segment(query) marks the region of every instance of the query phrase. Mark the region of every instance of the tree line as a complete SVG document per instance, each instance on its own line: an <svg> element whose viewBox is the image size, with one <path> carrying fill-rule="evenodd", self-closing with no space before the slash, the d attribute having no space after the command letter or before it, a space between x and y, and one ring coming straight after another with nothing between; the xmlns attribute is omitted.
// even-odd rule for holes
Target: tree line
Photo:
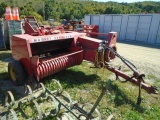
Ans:
<svg viewBox="0 0 160 120"><path fill-rule="evenodd" d="M123 3L111 2L98 2L91 0L6 0L0 0L0 17L4 17L5 11L6 6L17 7L19 8L19 13L21 18L23 18L25 16L35 16L38 20L42 21L43 20L53 19L58 20L65 19L69 20L78 19L82 19L87 14L139 14L156 13L160 13L160 2L152 2L150 1L130 3L122 2Z"/></svg>

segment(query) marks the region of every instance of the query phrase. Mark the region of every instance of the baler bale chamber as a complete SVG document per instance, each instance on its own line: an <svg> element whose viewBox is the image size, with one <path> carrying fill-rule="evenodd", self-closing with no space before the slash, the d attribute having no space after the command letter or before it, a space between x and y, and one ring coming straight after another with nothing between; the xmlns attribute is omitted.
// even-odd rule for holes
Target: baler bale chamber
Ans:
<svg viewBox="0 0 160 120"><path fill-rule="evenodd" d="M85 36L88 34L84 33L80 33L71 31L65 31L65 32L57 34L45 35L41 36L39 35L37 36L28 34L18 35L14 35L12 38L12 55L14 59L13 61L9 62L8 67L9 76L10 76L12 80L15 85L22 85L26 83L31 83L35 81L33 80L39 81L43 78L51 75L58 72L70 67L81 64L83 60L86 60L94 63L95 61L95 56L100 43L104 41L92 38ZM112 47L112 46L116 47L115 44L116 44L117 34L118 33L114 32L108 34L108 39L106 43L107 45ZM105 59L108 60L110 57L107 51L106 52L104 52L108 54ZM111 59L115 58L112 55Z"/></svg>

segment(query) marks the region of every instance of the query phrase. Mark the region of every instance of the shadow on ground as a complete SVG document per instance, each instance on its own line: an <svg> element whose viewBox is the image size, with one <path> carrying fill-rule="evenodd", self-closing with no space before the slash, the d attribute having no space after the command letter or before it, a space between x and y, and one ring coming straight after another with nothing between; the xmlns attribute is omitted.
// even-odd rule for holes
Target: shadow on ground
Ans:
<svg viewBox="0 0 160 120"><path fill-rule="evenodd" d="M0 75L0 79L5 79L3 80L8 79L9 75L8 77L8 72L1 72Z"/></svg>
<svg viewBox="0 0 160 120"><path fill-rule="evenodd" d="M0 61L7 62L11 59L12 59L11 55L12 56L11 52L7 51L3 51L1 52L0 50Z"/></svg>
<svg viewBox="0 0 160 120"><path fill-rule="evenodd" d="M91 83L91 84L96 81L98 80L96 79L101 79L95 74L87 75L84 73L80 71L67 70L63 70L65 71L62 71L51 76L45 78L40 81L45 84L46 83L52 82L52 79L54 79L58 80L61 84L65 86L65 88L73 88L71 87L82 85L80 84ZM3 103L4 97L5 92L10 90L11 91L13 92L14 96L16 96L15 100L16 99L20 99L18 98L22 97L24 90L24 86L14 86L9 78L5 77L7 78L5 80L1 80L0 83L0 92L1 90L0 99L0 104ZM3 73L6 74L8 73Z"/></svg>
<svg viewBox="0 0 160 120"><path fill-rule="evenodd" d="M87 75L83 72L81 71L76 71L69 69L68 70L64 70L51 76L47 77L42 80L44 82L49 82L52 80L50 79L55 79L59 81L62 85L65 84L65 86L63 87L67 88L71 88L75 86L80 86L82 84L90 83L92 84L100 79L100 77L99 76L95 74L91 74Z"/></svg>
<svg viewBox="0 0 160 120"><path fill-rule="evenodd" d="M138 103L134 102L137 100L138 96L137 94L137 98L131 99L124 93L125 92L121 90L117 84L112 84L111 87L111 91L114 91L115 96L114 103L116 107L120 106L124 104L127 104L131 106L137 111L143 113L146 109L142 107L139 105L136 104Z"/></svg>
<svg viewBox="0 0 160 120"><path fill-rule="evenodd" d="M11 91L13 93L15 100L17 100L21 98L23 95L24 97L24 86L14 86L11 81L12 80L7 79L5 80L1 80L0 83L0 94L1 92L0 97L0 105L4 105L4 103L5 95L7 91Z"/></svg>
<svg viewBox="0 0 160 120"><path fill-rule="evenodd" d="M136 42L132 41L134 42L128 41L118 41L118 43L128 44L129 45L133 45L145 47L153 48L160 49L160 44L148 44L144 42L140 42L134 41Z"/></svg>

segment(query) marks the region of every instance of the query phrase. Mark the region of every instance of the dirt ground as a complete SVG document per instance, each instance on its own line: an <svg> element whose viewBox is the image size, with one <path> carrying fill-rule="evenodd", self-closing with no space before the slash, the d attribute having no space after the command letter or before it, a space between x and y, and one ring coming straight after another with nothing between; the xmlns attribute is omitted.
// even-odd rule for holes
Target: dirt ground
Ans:
<svg viewBox="0 0 160 120"><path fill-rule="evenodd" d="M160 45L149 45L142 43L121 42L119 42L117 43L118 53L121 55L132 62L141 72L146 74L146 79L147 83L149 83L160 86L160 52ZM10 82L9 82L8 86L1 86L1 90L8 89L12 86ZM120 66L122 63L117 59L116 58L115 62L117 66ZM1 84L6 84L4 83L9 81L0 80L5 82L0 83ZM17 88L13 87L12 89L19 91ZM0 96L0 101L2 101L2 93ZM2 112L1 109L2 108L0 104L0 113ZM20 89L22 89L21 87Z"/></svg>
<svg viewBox="0 0 160 120"><path fill-rule="evenodd" d="M160 69L160 45L150 45L142 43L128 42L119 42L117 43L118 53L124 57L128 60L132 62L138 69L138 70L146 75L146 77L147 82L152 83L156 82L156 83L160 84ZM116 58L115 62L118 62L115 64L119 64L120 63ZM156 80L159 80L159 81L155 81L155 79L156 77ZM148 76L152 76L153 77L147 77ZM149 78L151 79L149 80L148 78Z"/></svg>

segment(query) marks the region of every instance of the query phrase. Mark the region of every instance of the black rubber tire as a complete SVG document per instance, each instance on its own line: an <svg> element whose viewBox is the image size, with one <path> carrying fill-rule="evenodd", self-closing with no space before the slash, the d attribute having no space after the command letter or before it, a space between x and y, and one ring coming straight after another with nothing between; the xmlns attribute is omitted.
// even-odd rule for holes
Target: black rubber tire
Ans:
<svg viewBox="0 0 160 120"><path fill-rule="evenodd" d="M11 79L13 84L17 86L19 86L25 84L27 74L26 73L23 66L20 61L14 60L13 60L9 62L8 66L8 70L9 76Z"/></svg>

